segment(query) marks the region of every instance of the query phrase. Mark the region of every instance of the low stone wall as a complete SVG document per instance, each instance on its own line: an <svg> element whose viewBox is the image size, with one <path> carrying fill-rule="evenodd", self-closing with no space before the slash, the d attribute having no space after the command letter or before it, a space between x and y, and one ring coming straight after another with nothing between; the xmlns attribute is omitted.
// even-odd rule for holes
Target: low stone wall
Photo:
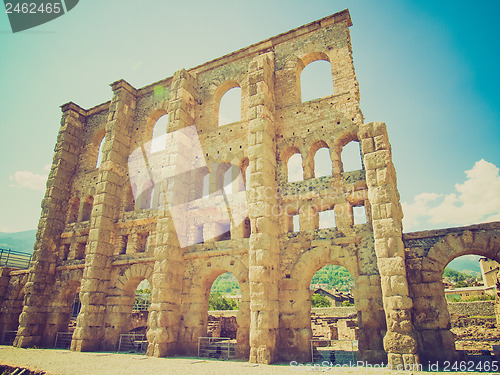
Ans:
<svg viewBox="0 0 500 375"><path fill-rule="evenodd" d="M226 317L235 316L238 314L238 310L209 310L208 313L210 315L217 316L221 316Z"/></svg>
<svg viewBox="0 0 500 375"><path fill-rule="evenodd" d="M495 312L494 309L495 301L476 301L474 302L458 302L448 303L448 310L451 315L456 315L479 316L494 316Z"/></svg>
<svg viewBox="0 0 500 375"><path fill-rule="evenodd" d="M312 313L316 314L317 315L333 317L347 317L351 315L356 314L357 312L354 306L350 306L348 307L338 307L316 308L312 308Z"/></svg>
<svg viewBox="0 0 500 375"><path fill-rule="evenodd" d="M319 316L340 317L347 317L353 314L356 314L357 312L354 306L347 307L338 307L316 308L312 308L311 312ZM222 316L226 317L231 316L236 316L239 310L219 310L221 311L216 310L212 311L212 310L207 313L216 316Z"/></svg>

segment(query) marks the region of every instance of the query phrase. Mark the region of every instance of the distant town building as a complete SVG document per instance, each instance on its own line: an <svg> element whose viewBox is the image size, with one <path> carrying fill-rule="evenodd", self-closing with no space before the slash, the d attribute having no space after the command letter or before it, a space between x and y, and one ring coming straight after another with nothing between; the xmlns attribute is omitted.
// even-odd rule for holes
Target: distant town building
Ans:
<svg viewBox="0 0 500 375"><path fill-rule="evenodd" d="M481 272L485 288L486 287L495 286L499 269L499 263L493 260L487 258L481 257L479 261Z"/></svg>
<svg viewBox="0 0 500 375"><path fill-rule="evenodd" d="M354 305L354 298L350 292L342 292L337 289L331 290L323 288L318 288L314 290L313 294L317 294L322 295L331 301L332 306L336 307L343 306L344 301Z"/></svg>
<svg viewBox="0 0 500 375"><path fill-rule="evenodd" d="M479 262L483 281L483 285L476 285L479 283L471 283L470 280L466 280L466 283L471 286L460 288L453 288L453 285L446 281L443 281L445 288L445 297L449 300L458 299L463 300L467 300L471 298L487 295L496 296L496 282L499 269L499 264L495 261L483 257L479 259Z"/></svg>

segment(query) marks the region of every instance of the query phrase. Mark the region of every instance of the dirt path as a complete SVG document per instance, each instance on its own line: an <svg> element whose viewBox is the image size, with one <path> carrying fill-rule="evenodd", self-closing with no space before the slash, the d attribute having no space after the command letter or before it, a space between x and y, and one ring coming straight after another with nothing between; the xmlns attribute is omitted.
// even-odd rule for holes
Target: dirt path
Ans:
<svg viewBox="0 0 500 375"><path fill-rule="evenodd" d="M429 374L433 372L401 371L376 368L353 367L349 368L330 368L317 366L316 368L286 364L272 365L257 365L244 362L230 361L202 360L195 358L156 358L143 355L108 353L88 353L72 352L67 350L45 349L22 349L9 346L0 346L0 364L5 364L21 366L25 366L33 370L43 370L53 374L62 375L102 375L118 374L123 375L134 374L160 375L193 374L214 375L229 374L233 375L288 374L303 374L323 372L330 374L375 374L392 375ZM467 372L468 375L474 372Z"/></svg>

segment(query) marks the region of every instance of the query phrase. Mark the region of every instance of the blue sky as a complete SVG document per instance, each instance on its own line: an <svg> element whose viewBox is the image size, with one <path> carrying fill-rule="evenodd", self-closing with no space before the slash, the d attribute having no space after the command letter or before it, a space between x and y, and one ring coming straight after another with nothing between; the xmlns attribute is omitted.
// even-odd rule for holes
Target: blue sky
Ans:
<svg viewBox="0 0 500 375"><path fill-rule="evenodd" d="M351 28L355 68L361 91L361 107L367 121L385 121L388 127L405 215L405 231L464 225L487 220L500 220L500 154L498 145L500 138L500 74L498 68L500 57L500 28L497 18L500 13L500 0L468 1L342 0L314 1L199 1L179 2L155 0L144 1L82 0L71 12L51 22L28 31L12 34L5 12L0 12L0 113L2 117L0 128L0 232L18 231L37 228L44 185L57 136L61 114L59 106L71 100L87 109L109 100L112 94L109 84L122 78L138 88L167 77L182 68L190 68L254 43L342 10L348 7L354 24Z"/></svg>

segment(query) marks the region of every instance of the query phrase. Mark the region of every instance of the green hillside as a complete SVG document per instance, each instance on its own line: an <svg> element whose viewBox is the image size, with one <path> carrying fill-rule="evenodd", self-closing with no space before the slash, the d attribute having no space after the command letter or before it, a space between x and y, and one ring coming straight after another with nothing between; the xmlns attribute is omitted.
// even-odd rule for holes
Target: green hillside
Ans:
<svg viewBox="0 0 500 375"><path fill-rule="evenodd" d="M327 284L329 289L338 289L344 291L349 291L354 282L348 271L344 267L331 265L328 265L319 270L312 279L311 284ZM237 280L231 273L227 272L218 277L214 282L211 289L211 293L232 294L240 294L240 288Z"/></svg>
<svg viewBox="0 0 500 375"><path fill-rule="evenodd" d="M331 265L327 265L322 268L316 272L312 279L311 284L327 284L329 289L338 289L346 292L350 290L354 284L354 281L349 273L345 268L341 266Z"/></svg>

